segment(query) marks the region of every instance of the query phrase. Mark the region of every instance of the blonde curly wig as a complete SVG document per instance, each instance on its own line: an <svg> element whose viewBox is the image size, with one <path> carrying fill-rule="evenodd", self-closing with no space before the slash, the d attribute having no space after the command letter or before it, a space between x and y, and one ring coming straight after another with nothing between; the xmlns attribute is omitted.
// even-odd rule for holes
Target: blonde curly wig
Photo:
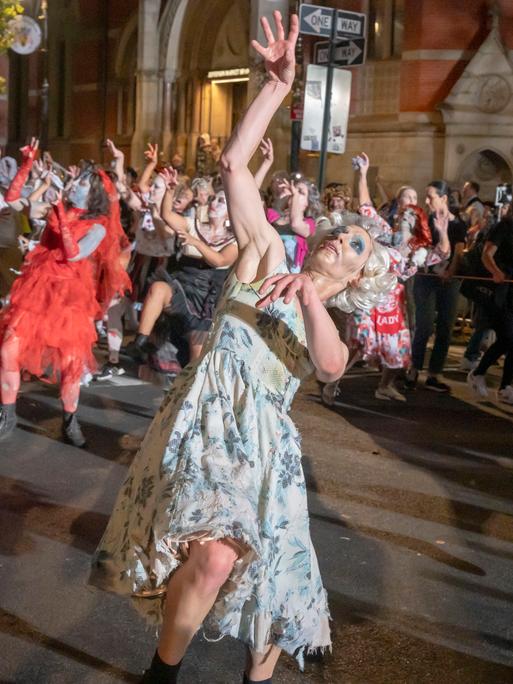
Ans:
<svg viewBox="0 0 513 684"><path fill-rule="evenodd" d="M327 300L326 306L338 308L345 312L350 313L358 309L368 312L377 306L383 298L393 290L397 283L397 278L390 270L391 262L388 249L377 241L379 225L373 220L355 213L348 212L341 215L345 226L356 225L366 229L372 239L372 249L368 259L363 268L356 285L349 284L341 292ZM319 236L319 240L325 237L328 231Z"/></svg>
<svg viewBox="0 0 513 684"><path fill-rule="evenodd" d="M394 289L397 283L397 277L390 272L390 256L386 248L373 240L372 250L356 285L349 285L339 293L329 299L326 303L326 307L336 307L349 314L357 309L368 312L378 305L383 298Z"/></svg>

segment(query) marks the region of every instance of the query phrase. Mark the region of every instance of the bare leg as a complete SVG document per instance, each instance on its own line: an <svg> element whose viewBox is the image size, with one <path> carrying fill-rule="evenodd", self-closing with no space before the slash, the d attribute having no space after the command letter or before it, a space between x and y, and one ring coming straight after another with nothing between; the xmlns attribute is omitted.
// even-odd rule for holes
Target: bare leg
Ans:
<svg viewBox="0 0 513 684"><path fill-rule="evenodd" d="M238 555L233 544L228 540L201 543L191 542L189 552L189 558L172 576L168 585L163 625L158 646L158 653L163 662L173 666L181 661L190 642L214 603L220 589L229 577Z"/></svg>
<svg viewBox="0 0 513 684"><path fill-rule="evenodd" d="M142 335L150 335L157 320L164 308L168 306L171 302L173 293L171 286L161 280L152 284L149 290L144 302L139 325L138 333Z"/></svg>
<svg viewBox="0 0 513 684"><path fill-rule="evenodd" d="M19 353L19 339L12 330L8 330L5 335L1 350L0 376L2 404L15 404L20 386L20 371L18 359Z"/></svg>
<svg viewBox="0 0 513 684"><path fill-rule="evenodd" d="M271 645L266 648L264 653L257 652L252 649L249 650L246 669L246 676L253 682L264 681L271 678L275 667L281 652L281 648Z"/></svg>

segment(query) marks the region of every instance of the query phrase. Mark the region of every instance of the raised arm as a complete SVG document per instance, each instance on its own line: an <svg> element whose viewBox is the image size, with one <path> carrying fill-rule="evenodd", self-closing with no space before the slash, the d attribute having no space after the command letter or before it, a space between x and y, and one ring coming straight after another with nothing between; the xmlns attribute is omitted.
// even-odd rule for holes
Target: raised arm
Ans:
<svg viewBox="0 0 513 684"><path fill-rule="evenodd" d="M138 183L140 189L142 193L150 192L151 181L151 177L157 166L158 162L158 144L154 145L148 142L148 148L144 153L147 163L145 168L142 173Z"/></svg>
<svg viewBox="0 0 513 684"><path fill-rule="evenodd" d="M360 156L363 161L359 169L358 187L359 199L359 206L366 205L372 205L372 202L369 191L367 177L368 170L370 165L368 156L362 152Z"/></svg>
<svg viewBox="0 0 513 684"><path fill-rule="evenodd" d="M266 139L262 139L260 146L260 150L263 156L263 160L254 176L255 181L258 189L261 189L264 180L274 161L274 153L272 141L269 137Z"/></svg>
<svg viewBox="0 0 513 684"><path fill-rule="evenodd" d="M266 18L262 18L261 22L267 41L267 47L262 46L256 41L252 42L253 47L263 56L269 79L255 98L233 132L221 156L221 172L227 197L230 217L241 253L237 267L237 275L241 280L246 281L265 275L284 259L283 243L266 219L257 185L248 165L272 118L289 92L295 75L295 61L294 50L298 34L298 19L296 15L291 16L289 37L285 38L280 11L275 11L276 41Z"/></svg>
<svg viewBox="0 0 513 684"><path fill-rule="evenodd" d="M167 190L163 199L160 212L163 220L167 225L166 232L173 234L177 231L183 232L188 230L187 220L183 216L173 211L173 201L176 188L178 184L178 171L172 169L165 169L161 174L166 182Z"/></svg>

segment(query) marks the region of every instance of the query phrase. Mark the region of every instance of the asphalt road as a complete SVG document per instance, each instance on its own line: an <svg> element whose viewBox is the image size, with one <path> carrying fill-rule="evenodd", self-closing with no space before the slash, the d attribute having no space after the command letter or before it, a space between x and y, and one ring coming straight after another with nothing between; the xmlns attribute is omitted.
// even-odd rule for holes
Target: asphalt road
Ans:
<svg viewBox="0 0 513 684"><path fill-rule="evenodd" d="M490 401L479 404L472 399L460 372L447 372L453 391L451 396L436 395L420 387L405 404L375 400L376 374L360 368L343 380L341 400L332 409L322 406L315 381L306 382L294 405L292 414L303 434L304 466L308 483L313 537L330 600L333 622L333 652L317 662L309 662L303 675L291 658L282 657L274 679L277 684L312 682L383 684L447 682L458 684L506 684L513 681L513 498L513 408ZM19 401L20 424L11 440L0 445L0 684L50 684L136 682L154 650L154 638L125 600L86 588L89 558L101 536L120 483L163 393L155 388L126 377L113 384L94 384L84 390L80 412L89 447L80 451L60 441L60 407L55 389L38 383L26 385ZM240 684L245 650L232 639L212 644L197 636L182 669L184 684Z"/></svg>

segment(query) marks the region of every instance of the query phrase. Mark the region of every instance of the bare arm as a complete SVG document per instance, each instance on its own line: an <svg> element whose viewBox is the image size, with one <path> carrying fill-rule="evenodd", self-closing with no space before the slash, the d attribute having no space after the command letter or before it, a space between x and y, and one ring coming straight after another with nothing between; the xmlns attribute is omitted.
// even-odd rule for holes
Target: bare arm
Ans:
<svg viewBox="0 0 513 684"><path fill-rule="evenodd" d="M485 267L492 275L494 282L501 283L506 279L506 275L497 265L494 258L498 248L492 241L486 241L483 249L482 258L482 262Z"/></svg>
<svg viewBox="0 0 513 684"><path fill-rule="evenodd" d="M266 219L257 185L248 165L272 118L289 92L293 81L295 70L294 49L298 33L298 17L292 14L289 37L285 39L280 12L274 12L277 36L275 40L267 20L263 17L261 21L268 44L266 49L253 40L253 47L265 58L265 65L270 79L258 94L235 129L223 152L221 159L221 170L231 221L241 253L237 271L239 278L246 281L254 279L259 270L268 271L277 266L284 257L283 243Z"/></svg>
<svg viewBox="0 0 513 684"><path fill-rule="evenodd" d="M268 138L261 141L260 149L263 155L263 160L260 166L254 176L255 182L258 189L261 189L264 179L274 163L274 154L272 140Z"/></svg>
<svg viewBox="0 0 513 684"><path fill-rule="evenodd" d="M95 251L106 235L106 228L100 224L94 224L87 234L77 242L79 251L74 257L67 259L71 262L76 262L84 259L91 255Z"/></svg>
<svg viewBox="0 0 513 684"><path fill-rule="evenodd" d="M290 303L297 295L301 305L304 320L308 352L316 370L316 376L322 382L334 382L342 376L346 368L348 357L348 350L346 345L341 342L337 329L317 293L312 280L307 274L277 275L267 279L261 287L260 292L263 296L257 307L262 308L283 297L285 304ZM269 294L265 294L271 286L275 286Z"/></svg>
<svg viewBox="0 0 513 684"><path fill-rule="evenodd" d="M188 224L186 218L177 213L172 210L172 205L174 197L174 186L166 191L161 206L161 216L163 220L171 230L170 234L180 231L181 232L188 232Z"/></svg>
<svg viewBox="0 0 513 684"><path fill-rule="evenodd" d="M148 149L145 153L145 156L148 162L142 174L138 183L140 189L143 194L149 192L151 184L151 177L157 166L158 160L158 145L153 146L151 143L148 143Z"/></svg>
<svg viewBox="0 0 513 684"><path fill-rule="evenodd" d="M177 233L182 245L187 244L194 246L202 256L205 261L215 268L228 268L234 264L238 255L238 247L236 242L231 243L219 251L214 250L200 239L194 237L188 233Z"/></svg>
<svg viewBox="0 0 513 684"><path fill-rule="evenodd" d="M365 163L360 167L359 173L358 184L359 202L359 206L366 205L372 205L372 201L370 196L367 179L367 174L370 164L368 156L364 153L361 153L361 157L363 158Z"/></svg>

